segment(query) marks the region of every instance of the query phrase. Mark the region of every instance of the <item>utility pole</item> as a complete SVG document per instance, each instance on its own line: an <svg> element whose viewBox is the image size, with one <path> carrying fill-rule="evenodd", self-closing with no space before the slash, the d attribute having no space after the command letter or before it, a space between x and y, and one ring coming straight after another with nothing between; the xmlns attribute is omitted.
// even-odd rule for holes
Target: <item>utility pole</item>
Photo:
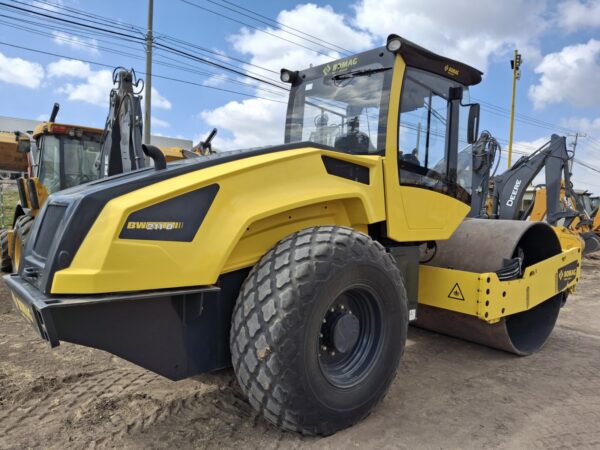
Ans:
<svg viewBox="0 0 600 450"><path fill-rule="evenodd" d="M572 174L572 170L577 144L578 142L579 132L576 132L572 144L572 157L570 158L569 165L569 173Z"/></svg>
<svg viewBox="0 0 600 450"><path fill-rule="evenodd" d="M151 140L151 102L152 80L152 57L153 35L152 28L153 30L153 0L148 0L148 18L146 40L146 74L145 85L144 108L144 135L143 140L146 145L149 145Z"/></svg>
<svg viewBox="0 0 600 450"><path fill-rule="evenodd" d="M575 157L575 154L578 142L578 137L583 137L584 138L588 136L584 133L576 132L574 136L574 140L571 144L572 150L572 154L569 161L569 172L572 173L572 168Z"/></svg>
<svg viewBox="0 0 600 450"><path fill-rule="evenodd" d="M518 50L514 50L514 58L511 62L511 68L513 72L512 93L511 111L510 120L509 144L508 147L508 168L511 169L513 136L514 126L515 99L516 95L516 82L520 77L520 66L522 62L522 56L518 52Z"/></svg>

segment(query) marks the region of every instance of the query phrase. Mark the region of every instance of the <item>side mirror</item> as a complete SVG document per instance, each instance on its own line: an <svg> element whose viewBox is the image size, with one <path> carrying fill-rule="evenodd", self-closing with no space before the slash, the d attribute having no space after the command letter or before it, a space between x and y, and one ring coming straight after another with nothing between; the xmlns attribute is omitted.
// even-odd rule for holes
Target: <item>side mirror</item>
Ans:
<svg viewBox="0 0 600 450"><path fill-rule="evenodd" d="M476 103L470 105L468 117L468 121L467 140L470 145L476 142L478 137L479 131L479 127L480 105Z"/></svg>
<svg viewBox="0 0 600 450"><path fill-rule="evenodd" d="M31 143L29 139L19 139L18 141L17 148L17 152L22 153L29 153L31 150Z"/></svg>

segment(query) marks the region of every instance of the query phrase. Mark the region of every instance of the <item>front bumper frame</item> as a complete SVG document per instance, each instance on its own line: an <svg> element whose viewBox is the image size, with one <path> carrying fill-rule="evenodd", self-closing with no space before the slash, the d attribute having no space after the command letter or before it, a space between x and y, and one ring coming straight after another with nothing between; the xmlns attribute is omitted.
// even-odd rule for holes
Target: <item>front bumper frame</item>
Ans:
<svg viewBox="0 0 600 450"><path fill-rule="evenodd" d="M100 295L72 296L68 295L46 296L17 273L4 276L16 307L41 337L54 348L64 341L104 350L174 380L185 378L196 374L230 366L230 357L228 341L231 313L234 301L231 295L223 295L221 287L211 286ZM224 289L226 294L231 283Z"/></svg>

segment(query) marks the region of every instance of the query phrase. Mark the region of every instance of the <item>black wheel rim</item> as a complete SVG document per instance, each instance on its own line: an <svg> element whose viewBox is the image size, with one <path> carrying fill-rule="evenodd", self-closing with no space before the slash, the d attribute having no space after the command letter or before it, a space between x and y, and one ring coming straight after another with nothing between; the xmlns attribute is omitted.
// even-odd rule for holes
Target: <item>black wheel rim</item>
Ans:
<svg viewBox="0 0 600 450"><path fill-rule="evenodd" d="M370 287L363 285L354 285L344 290L332 301L323 317L318 339L318 357L320 369L327 381L337 388L344 389L351 388L361 382L370 373L380 354L383 341L382 312L381 302L376 294Z"/></svg>

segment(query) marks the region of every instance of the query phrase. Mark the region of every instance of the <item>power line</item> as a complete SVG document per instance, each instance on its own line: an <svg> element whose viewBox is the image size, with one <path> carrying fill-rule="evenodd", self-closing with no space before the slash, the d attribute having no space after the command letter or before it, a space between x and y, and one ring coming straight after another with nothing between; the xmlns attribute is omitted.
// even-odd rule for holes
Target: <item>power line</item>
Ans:
<svg viewBox="0 0 600 450"><path fill-rule="evenodd" d="M237 91L202 84L190 81L162 75L153 74L153 77L172 81L185 84L192 85L218 91L226 92L252 98L257 98L283 104L287 104L287 102ZM115 66L86 59L75 58L57 53L40 50L0 41L0 45L6 46L36 53L72 60L78 61L93 65L114 69ZM141 71L135 71L138 73L145 75L145 72Z"/></svg>
<svg viewBox="0 0 600 450"><path fill-rule="evenodd" d="M338 46L304 32L299 32L313 39L310 39L286 30L282 27L288 27L272 19L268 19L268 20L277 24L276 28L280 31L317 45L324 48L327 48L336 52L341 52L349 54L351 52ZM236 10L228 6L218 3L213 0L205 0L208 2L232 12L251 19L263 24L273 27L273 24ZM260 15L249 9L240 7L236 5L232 4L235 7L251 13L256 16L265 17ZM334 46L338 48L330 47Z"/></svg>
<svg viewBox="0 0 600 450"><path fill-rule="evenodd" d="M79 33L73 33L71 37L67 36L58 36L48 32L40 31L41 27L35 29L6 22L0 20L0 24L11 27L11 29L19 29L30 33L53 38L58 41L63 42L70 43L77 46L89 48L93 50L100 50L114 54L140 60L144 59L142 56L129 53L123 51L89 42L72 39ZM154 61L159 65L172 68L206 77L217 77L227 82L244 86L251 86L257 88L256 84L230 78L223 74L217 72L201 71L187 66L183 66L156 59L158 60ZM283 92L277 92L262 88L260 88L260 91L280 96ZM116 44L120 47L136 51L142 49L125 46L122 44ZM178 60L162 54L162 58L175 62L180 62ZM97 42L104 42L115 45L115 43L93 37ZM85 39L93 39L86 36ZM37 22L32 23L37 24Z"/></svg>
<svg viewBox="0 0 600 450"><path fill-rule="evenodd" d="M241 10L243 10L262 18L266 19L276 24L281 28L286 28L321 41L337 48L346 53L351 53L351 51L344 48L336 44L327 41L319 37L314 36L296 28L286 25L274 19L268 17L248 8L243 7L233 2L226 0L221 0L222 3L225 3L230 5ZM215 1L210 0L206 0L212 3Z"/></svg>
<svg viewBox="0 0 600 450"><path fill-rule="evenodd" d="M238 75L252 79L258 82L265 83L280 89L287 89L276 82L267 80L254 75L249 74L249 71L244 72L242 69L234 68L190 53L162 43L156 43L156 48L160 48L194 60L206 64L234 73ZM0 2L0 6L5 6L50 19L71 24L82 27L89 28L118 36L137 40L138 42L143 43L144 38L139 38L116 31L103 28L88 24L52 16L51 15L29 10L16 6Z"/></svg>
<svg viewBox="0 0 600 450"><path fill-rule="evenodd" d="M120 24L116 21L112 21L108 23L104 23L94 20L88 18L87 21L94 24L98 25L102 25L104 26L109 25L119 28L124 31L134 31L141 32L141 30L135 27L127 27ZM22 5L29 7L33 6L29 3L17 0L9 0L14 3ZM80 18L74 15L64 12L60 15L67 17L73 18L80 19ZM55 11L51 9L43 8L38 8L44 11L54 13ZM53 5L55 8L57 7Z"/></svg>
<svg viewBox="0 0 600 450"><path fill-rule="evenodd" d="M179 0L186 4L221 17L234 22L250 28L262 33L268 35L295 45L327 57L335 60L330 54L324 53L319 50L306 46L298 42L296 42L261 29L260 28L229 16L199 5L188 0Z"/></svg>
<svg viewBox="0 0 600 450"><path fill-rule="evenodd" d="M246 65L255 67L273 73L279 74L279 72L257 65L245 60L231 56L225 54L205 47L200 46L166 34L156 32L155 39L164 39L191 47L202 52L214 55L222 59L226 59L238 62ZM116 20L108 17L90 13L82 10L47 1L37 0L58 10L66 10L82 16L97 18L113 26L119 26L123 28L136 30L143 36L146 32L145 28L128 23ZM15 0L11 1L25 5L30 6L29 4ZM52 9L45 9L45 11L54 12Z"/></svg>

